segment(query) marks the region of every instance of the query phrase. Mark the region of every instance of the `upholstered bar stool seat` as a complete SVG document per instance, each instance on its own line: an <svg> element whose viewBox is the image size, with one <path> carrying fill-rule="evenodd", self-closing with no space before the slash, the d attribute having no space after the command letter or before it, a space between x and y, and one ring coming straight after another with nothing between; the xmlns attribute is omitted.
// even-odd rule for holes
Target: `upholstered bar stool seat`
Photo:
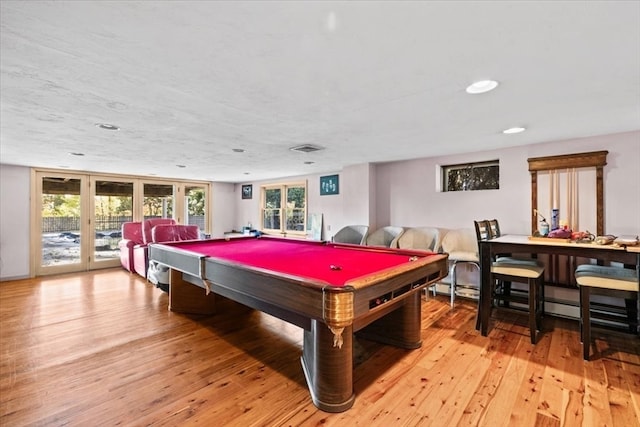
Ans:
<svg viewBox="0 0 640 427"><path fill-rule="evenodd" d="M603 266L588 264L578 266L575 272L576 281L580 289L581 335L583 346L583 358L589 361L591 340L591 294L607 295L627 298L631 295L637 296L639 285L637 271L621 267ZM638 322L637 308L629 317L631 329L637 330Z"/></svg>
<svg viewBox="0 0 640 427"><path fill-rule="evenodd" d="M544 271L544 267L535 261L531 260L518 259L509 257L498 257L492 264L492 273L522 277L531 278L539 278Z"/></svg>

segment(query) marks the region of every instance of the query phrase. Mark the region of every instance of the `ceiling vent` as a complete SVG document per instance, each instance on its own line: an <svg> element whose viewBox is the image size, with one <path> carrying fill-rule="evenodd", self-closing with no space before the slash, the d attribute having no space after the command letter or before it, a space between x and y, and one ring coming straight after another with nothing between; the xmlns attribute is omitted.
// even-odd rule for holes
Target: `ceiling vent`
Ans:
<svg viewBox="0 0 640 427"><path fill-rule="evenodd" d="M323 150L324 148L322 147L310 144L306 144L298 146L297 146L290 148L291 151L295 151L307 153Z"/></svg>

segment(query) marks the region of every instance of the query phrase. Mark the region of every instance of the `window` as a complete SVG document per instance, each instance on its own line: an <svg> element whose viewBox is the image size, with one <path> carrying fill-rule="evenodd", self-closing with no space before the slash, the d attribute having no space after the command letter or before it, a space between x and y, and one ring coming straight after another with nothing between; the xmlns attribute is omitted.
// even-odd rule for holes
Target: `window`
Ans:
<svg viewBox="0 0 640 427"><path fill-rule="evenodd" d="M451 191L465 191L495 189L499 189L499 160L479 162L472 163L442 166L442 191L446 192Z"/></svg>
<svg viewBox="0 0 640 427"><path fill-rule="evenodd" d="M304 234L306 229L306 182L304 183L281 184L275 185L267 185L262 187L261 209L262 227L263 231L268 232L285 234Z"/></svg>

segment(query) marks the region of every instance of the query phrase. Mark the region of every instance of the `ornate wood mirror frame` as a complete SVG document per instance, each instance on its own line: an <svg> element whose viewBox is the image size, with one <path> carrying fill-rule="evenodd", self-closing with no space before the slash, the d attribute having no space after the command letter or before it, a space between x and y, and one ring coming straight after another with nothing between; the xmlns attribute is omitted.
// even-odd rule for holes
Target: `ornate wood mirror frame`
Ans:
<svg viewBox="0 0 640 427"><path fill-rule="evenodd" d="M548 171L562 169L596 167L596 235L604 235L604 217L603 168L606 164L606 157L609 151L597 151L593 152L532 158L527 159L529 164L529 170L531 174L531 211L532 215L531 220L531 233L534 234L537 228L537 218L538 192L537 175L539 171Z"/></svg>

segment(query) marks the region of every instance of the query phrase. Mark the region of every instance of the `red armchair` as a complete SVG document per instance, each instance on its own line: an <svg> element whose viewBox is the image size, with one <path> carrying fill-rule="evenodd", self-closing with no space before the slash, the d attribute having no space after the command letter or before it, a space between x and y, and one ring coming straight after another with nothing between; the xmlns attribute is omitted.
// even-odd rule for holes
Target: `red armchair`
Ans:
<svg viewBox="0 0 640 427"><path fill-rule="evenodd" d="M156 225L152 230L153 243L157 243L177 241L188 240L198 240L200 236L199 226L195 225L183 225L175 224L173 225ZM149 260L149 264L147 272L147 279L152 283L164 291L168 293L169 281L169 267L161 264L153 260Z"/></svg>
<svg viewBox="0 0 640 427"><path fill-rule="evenodd" d="M195 240L199 239L199 227L196 225L185 225L175 224L173 225L156 225L152 230L152 242L156 243L187 240Z"/></svg>
<svg viewBox="0 0 640 427"><path fill-rule="evenodd" d="M134 259L133 250L134 246L139 245L143 243L142 230L142 222L126 222L122 224L121 233L121 239L118 244L121 263L123 267L130 272L134 272Z"/></svg>
<svg viewBox="0 0 640 427"><path fill-rule="evenodd" d="M142 222L142 233L143 241L141 244L135 245L133 249L134 271L143 277L147 279L148 263L148 249L147 245L153 241L152 232L153 228L158 225L172 225L176 223L174 219L170 218L152 218Z"/></svg>

